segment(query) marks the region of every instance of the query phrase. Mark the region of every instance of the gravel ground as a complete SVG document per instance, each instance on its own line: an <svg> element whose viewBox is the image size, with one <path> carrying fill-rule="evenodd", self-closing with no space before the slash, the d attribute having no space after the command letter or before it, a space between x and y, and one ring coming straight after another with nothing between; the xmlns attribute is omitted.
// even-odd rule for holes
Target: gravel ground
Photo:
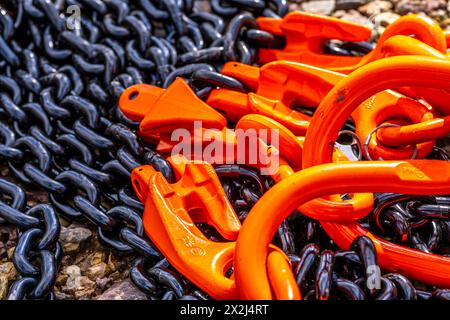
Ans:
<svg viewBox="0 0 450 320"><path fill-rule="evenodd" d="M61 268L58 275L55 291L58 299L146 299L145 295L135 288L128 279L129 268L134 256L119 256L101 245L98 241L95 230L92 226L75 224L61 219L62 224L61 239L64 250L64 256ZM444 29L450 29L450 1L440 0L376 0L372 1L360 0L327 0L301 1L293 0L290 6L290 10L300 10L334 16L339 18L366 24L371 23L374 28L374 36L381 33L387 25L391 23L400 16L410 13L426 14L439 22ZM15 279L17 274L10 259L13 252L17 236L16 231L5 227L0 227L0 300L5 298L9 286ZM48 202L46 193L38 191L28 193L29 205ZM200 1L195 5L202 10L208 10L209 5L208 1ZM11 178L7 168L0 166L0 176Z"/></svg>

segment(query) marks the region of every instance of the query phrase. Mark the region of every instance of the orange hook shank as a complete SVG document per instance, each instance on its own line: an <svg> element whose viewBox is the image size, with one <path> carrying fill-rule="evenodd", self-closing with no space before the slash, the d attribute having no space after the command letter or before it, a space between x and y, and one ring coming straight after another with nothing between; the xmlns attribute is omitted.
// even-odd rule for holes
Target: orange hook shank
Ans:
<svg viewBox="0 0 450 320"><path fill-rule="evenodd" d="M177 270L212 297L218 299L234 299L238 298L234 280L226 277L225 273L232 265L235 246L235 242L215 242L208 239L196 226L194 222L207 222L214 226L225 238L235 239L240 228L240 224L224 192L212 166L206 163L181 162L182 158L176 159L171 158L171 162L180 177L176 183L170 185L160 172L156 172L152 166L147 165L136 168L132 173L132 183L138 197L146 205L143 217L145 231L152 241ZM281 250L273 246L270 249L277 253L267 265L268 272L273 275L273 279L282 280L279 284L274 282L274 292L288 292L287 296L279 295L283 298L301 297L294 278L285 270L288 265L288 259ZM283 269L277 269L281 265ZM279 261L284 258L284 262Z"/></svg>
<svg viewBox="0 0 450 320"><path fill-rule="evenodd" d="M234 261L236 285L241 299L272 299L273 295L268 282L269 276L265 268L269 245L280 223L298 206L319 197L340 192L387 192L424 195L431 194L450 194L450 163L445 161L423 161L371 162L358 162L320 165L303 170L272 187L254 206L247 217L238 237ZM374 242L381 268L389 272L399 272L413 279L441 287L450 287L450 258L427 253L390 243L373 235L355 222L340 224L329 222L321 222L324 228L332 239L343 249L349 249L351 242L359 235L369 236Z"/></svg>
<svg viewBox="0 0 450 320"><path fill-rule="evenodd" d="M333 18L300 12L292 12L282 19L261 17L257 19L258 24L261 29L277 36L286 37L286 47L279 49L271 49L261 48L259 53L260 63L264 64L272 61L283 60L300 62L344 73L349 73L372 61L382 58L382 48L385 41L394 35L413 35L418 39L444 54L447 48L446 37L438 24L430 18L412 14L401 17L387 27L381 36L375 49L364 57L347 57L325 54L323 50L326 41L333 39L347 41L368 41L372 31L366 26Z"/></svg>

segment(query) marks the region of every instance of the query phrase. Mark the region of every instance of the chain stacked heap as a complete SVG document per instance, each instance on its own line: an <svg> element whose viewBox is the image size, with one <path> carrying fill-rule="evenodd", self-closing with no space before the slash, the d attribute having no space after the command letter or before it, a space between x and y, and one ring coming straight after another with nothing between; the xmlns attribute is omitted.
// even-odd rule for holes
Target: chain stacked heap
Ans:
<svg viewBox="0 0 450 320"><path fill-rule="evenodd" d="M131 280L152 299L265 298L294 299L450 299L450 261L447 255L450 242L450 174L444 138L450 131L447 85L450 76L446 36L434 21L418 16L404 16L386 30L375 47L367 41L371 33L367 27L335 19L300 13L288 13L286 0L210 0L210 12L202 11L203 0L74 0L60 1L36 0L10 1L0 4L0 165L8 168L11 175L0 181L0 224L18 227L19 237L12 259L20 277L10 287L8 299L54 299L53 289L62 257L59 217L96 225L101 243L119 253L138 255L130 271ZM277 129L280 133L280 168L273 176L260 176L258 167L230 164L222 158L210 163L188 161L181 165L170 154L174 147L170 137L175 128L191 130L196 119L219 132L217 140L227 146L228 129ZM28 207L24 190L32 192L39 189L48 193L48 203ZM421 258L429 269L400 264L404 254ZM260 137L258 144L269 153L274 151L269 140ZM279 203L287 194L299 201L291 207ZM366 185L344 177L353 171ZM396 160L396 162L351 162L364 159ZM323 178L332 186L327 189L313 183ZM293 184L302 179L306 182L292 195ZM333 180L323 172L327 170L342 178ZM258 242L254 254L248 244ZM411 158L429 159L416 162L405 161ZM372 287L374 271L379 284ZM345 195L318 198L339 192ZM333 161L341 163L315 167Z"/></svg>

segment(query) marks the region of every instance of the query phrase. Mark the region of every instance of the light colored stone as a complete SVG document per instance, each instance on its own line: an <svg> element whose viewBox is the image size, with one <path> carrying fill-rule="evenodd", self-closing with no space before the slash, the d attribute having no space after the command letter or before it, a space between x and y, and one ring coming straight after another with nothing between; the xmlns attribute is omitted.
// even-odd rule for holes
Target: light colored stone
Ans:
<svg viewBox="0 0 450 320"><path fill-rule="evenodd" d="M1 264L0 265L0 273L1 275L5 275L7 277L8 281L14 281L17 275L17 272L12 262L6 262Z"/></svg>
<svg viewBox="0 0 450 320"><path fill-rule="evenodd" d="M80 248L80 244L76 243L67 243L63 244L63 252L68 255L71 255L76 253L79 252Z"/></svg>
<svg viewBox="0 0 450 320"><path fill-rule="evenodd" d="M117 283L96 298L98 300L147 300L147 296L145 294L132 284L131 280L125 279L124 281Z"/></svg>
<svg viewBox="0 0 450 320"><path fill-rule="evenodd" d="M63 288L63 290L69 292L73 292L81 288L81 272L79 267L75 265L72 265L67 267L64 271L64 272L68 277L66 281L66 285Z"/></svg>
<svg viewBox="0 0 450 320"><path fill-rule="evenodd" d="M197 12L211 12L210 1L208 0L196 0L198 1L194 1L194 11Z"/></svg>
<svg viewBox="0 0 450 320"><path fill-rule="evenodd" d="M78 226L74 226L72 225L67 228L63 227L62 227L60 236L60 240L65 243L77 243L79 244L90 239L92 235L92 233L89 229Z"/></svg>
<svg viewBox="0 0 450 320"><path fill-rule="evenodd" d="M301 5L297 3L289 3L289 10L290 12L294 11L298 11L302 10L301 7Z"/></svg>
<svg viewBox="0 0 450 320"><path fill-rule="evenodd" d="M111 272L113 272L117 270L120 263L119 262L115 256L111 253L110 253L108 257L108 262L107 260L108 267Z"/></svg>
<svg viewBox="0 0 450 320"><path fill-rule="evenodd" d="M96 265L100 263L105 261L106 260L106 256L105 252L101 251L97 251L90 256L89 261L91 266Z"/></svg>
<svg viewBox="0 0 450 320"><path fill-rule="evenodd" d="M336 0L336 10L350 10L359 8L359 7L364 5L370 0Z"/></svg>
<svg viewBox="0 0 450 320"><path fill-rule="evenodd" d="M399 18L400 18L400 15L397 14L392 12L385 12L380 14L379 14L374 17L373 21L376 25L380 26L385 27L392 23Z"/></svg>
<svg viewBox="0 0 450 320"><path fill-rule="evenodd" d="M9 285L9 283L7 275L4 274L0 274L0 300L1 300L5 299L8 293Z"/></svg>
<svg viewBox="0 0 450 320"><path fill-rule="evenodd" d="M113 281L112 279L108 277L103 277L105 278L98 278L95 280L97 289L100 289L98 290L103 291L113 283Z"/></svg>
<svg viewBox="0 0 450 320"><path fill-rule="evenodd" d="M85 276L80 276L78 273L79 269L73 268L74 266L70 266L73 273L70 274L65 286L61 288L63 292L72 294L76 299L88 298L90 296L94 293L96 286L95 282L94 282Z"/></svg>
<svg viewBox="0 0 450 320"><path fill-rule="evenodd" d="M302 3L301 6L302 10L312 13L326 15L330 15L335 9L336 1L334 0L313 0L315 1L310 1Z"/></svg>
<svg viewBox="0 0 450 320"><path fill-rule="evenodd" d="M92 237L92 233L89 229L79 226L73 224L68 227L62 227L61 231L60 238L63 244L63 250L65 254L71 255L77 253L80 249L82 244L87 241Z"/></svg>
<svg viewBox="0 0 450 320"><path fill-rule="evenodd" d="M8 248L7 251L7 255L9 260L11 260L15 250L15 247L10 247L12 248Z"/></svg>
<svg viewBox="0 0 450 320"><path fill-rule="evenodd" d="M75 299L80 300L84 300L88 299L94 294L95 290L96 289L82 289L84 290L77 291L73 294Z"/></svg>
<svg viewBox="0 0 450 320"><path fill-rule="evenodd" d="M358 9L361 13L369 17L375 15L388 11L392 9L393 5L390 1L379 0L375 0L370 2L363 6Z"/></svg>
<svg viewBox="0 0 450 320"><path fill-rule="evenodd" d="M95 289L95 282L94 282L87 277L86 276L82 276L81 278L80 276L80 283L82 288L89 289Z"/></svg>
<svg viewBox="0 0 450 320"><path fill-rule="evenodd" d="M368 20L367 17L365 17L356 10L344 11L345 10L340 10L333 13L333 16L340 19L357 23L362 24L367 24Z"/></svg>
<svg viewBox="0 0 450 320"><path fill-rule="evenodd" d="M70 294L65 293L60 291L56 289L54 291L56 299L57 300L73 300L73 296Z"/></svg>
<svg viewBox="0 0 450 320"><path fill-rule="evenodd" d="M441 9L445 9L447 6L447 1L443 0L399 0L396 5L396 12L402 15L410 13L414 13L423 12L428 13L434 10Z"/></svg>
<svg viewBox="0 0 450 320"><path fill-rule="evenodd" d="M98 264L92 266L87 269L86 274L90 279L95 281L95 280L99 278L103 278L107 273L108 271L108 267L106 263L102 262Z"/></svg>

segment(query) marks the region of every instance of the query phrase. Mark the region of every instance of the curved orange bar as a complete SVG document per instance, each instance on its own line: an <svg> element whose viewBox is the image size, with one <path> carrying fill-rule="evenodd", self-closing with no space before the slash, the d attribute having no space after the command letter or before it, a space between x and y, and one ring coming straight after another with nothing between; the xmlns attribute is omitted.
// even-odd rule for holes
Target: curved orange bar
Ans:
<svg viewBox="0 0 450 320"><path fill-rule="evenodd" d="M269 253L267 260L267 270L270 283L275 284L272 288L277 299L278 300L301 300L301 295L295 277L293 276L292 269L285 256L276 251L273 251Z"/></svg>
<svg viewBox="0 0 450 320"><path fill-rule="evenodd" d="M333 196L329 199L316 199L298 208L304 214L314 219L329 221L333 221L346 222L359 220L367 215L371 209L373 204L373 195L355 194L352 200L343 202L339 196ZM278 130L280 139L280 160L279 166L272 176L275 181L278 182L287 178L294 174L298 169L294 170L286 161L293 163L302 152L304 140L294 136L290 131L281 124L270 118L259 115L246 115L236 125L236 129L274 129ZM349 160L336 147L333 153L333 162ZM263 141L270 145L270 141Z"/></svg>
<svg viewBox="0 0 450 320"><path fill-rule="evenodd" d="M237 111L241 117L251 111L249 107L250 95L255 96L259 95L265 97L273 105L282 105L288 109L294 106L304 106L316 108L327 94L345 75L328 70L294 62L276 61L267 64L260 68L234 62L230 62L224 65L222 73L237 78L256 91L248 95L238 92L221 89L214 90L208 100L209 104L215 108L224 109L228 106L228 111ZM359 136L361 141L365 140L372 130L384 123L394 120L408 120L405 124L420 124L420 129L427 132L429 139L423 142L420 137L414 142L414 137L420 136L420 130L409 136L411 143L406 144L403 139L391 139L389 143L384 144L377 140L375 134L370 141L369 151L373 158L381 158L391 160L410 159L414 152L414 148L410 145L418 144L418 157L422 158L430 153L434 145L434 140L445 135L442 130L438 130L432 121L434 117L430 110L423 104L390 90L386 90L378 93L368 99L350 115L356 124L356 132ZM303 130L305 133L311 117L305 116L307 120ZM298 136L298 131L293 131L291 126L286 127ZM393 45L399 45L400 40L392 41ZM418 41L409 37L399 36L409 40ZM265 114L279 121L271 113ZM278 121L284 125L286 123Z"/></svg>
<svg viewBox="0 0 450 320"><path fill-rule="evenodd" d="M429 120L425 123L419 123L398 127L391 127L380 130L377 134L378 140L387 145L394 144L396 145L400 143L407 145L418 143L424 143L437 138L447 136L450 132L450 116L446 116L448 117Z"/></svg>
<svg viewBox="0 0 450 320"><path fill-rule="evenodd" d="M394 36L388 39L384 44L382 50L382 56L386 57L404 55L418 55L432 57L442 59L449 59L448 55L414 38L398 35L400 36ZM450 99L450 90L445 90L430 88L415 87L417 88L398 88L397 90L409 96L424 99L443 115L450 115L450 105L447 103Z"/></svg>
<svg viewBox="0 0 450 320"><path fill-rule="evenodd" d="M323 100L316 112L317 116L313 117L306 136L303 157L303 167L307 168L314 165L331 162L331 151L330 147L337 138L339 130L353 111L365 100L376 93L391 87L414 86L431 87L441 89L447 88L450 80L450 61L418 56L403 56L383 59L367 65L357 70L338 83Z"/></svg>
<svg viewBox="0 0 450 320"><path fill-rule="evenodd" d="M277 130L278 134L279 144L278 148L282 157L292 164L296 170L300 170L302 166L301 163L303 148L303 146L292 132L276 121L268 117L256 114L250 114L242 117L236 124L235 130L243 129L244 130L254 129L260 132L261 129L266 130ZM263 137L259 136L267 145L271 145L273 143L270 139L271 135L267 135L267 137Z"/></svg>
<svg viewBox="0 0 450 320"><path fill-rule="evenodd" d="M268 281L269 277L265 268L269 245L279 225L298 206L319 197L344 191L349 192L388 192L423 195L432 194L450 194L450 162L426 160L422 161L375 162L365 162L330 164L317 166L303 170L272 187L255 205L249 213L238 237L234 261L236 285L241 299L272 299L273 295ZM426 283L443 287L450 287L450 258L421 252L416 250L392 244L386 245L386 242L371 235L378 253L378 260L383 270L398 271L409 277ZM356 223L345 225L333 223L322 223L329 235L341 247L347 249L357 234L370 234Z"/></svg>

